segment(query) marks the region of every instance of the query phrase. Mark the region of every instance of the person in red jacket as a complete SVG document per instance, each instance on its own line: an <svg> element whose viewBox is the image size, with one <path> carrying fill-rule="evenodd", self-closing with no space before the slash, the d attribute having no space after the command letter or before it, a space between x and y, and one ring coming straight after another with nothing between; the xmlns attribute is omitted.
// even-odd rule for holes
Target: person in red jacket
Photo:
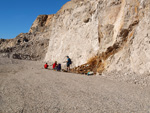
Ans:
<svg viewBox="0 0 150 113"><path fill-rule="evenodd" d="M47 62L44 66L45 69L48 69L48 65Z"/></svg>
<svg viewBox="0 0 150 113"><path fill-rule="evenodd" d="M57 61L55 61L55 63L53 65L53 69L56 70L57 65Z"/></svg>

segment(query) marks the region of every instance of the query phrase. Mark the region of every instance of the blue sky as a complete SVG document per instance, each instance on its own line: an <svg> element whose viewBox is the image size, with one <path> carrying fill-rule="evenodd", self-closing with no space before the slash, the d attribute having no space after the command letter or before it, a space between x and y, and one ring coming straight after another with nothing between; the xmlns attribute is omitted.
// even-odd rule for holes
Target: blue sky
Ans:
<svg viewBox="0 0 150 113"><path fill-rule="evenodd" d="M15 38L18 34L23 33L24 33L28 32L32 24L38 15L47 14L54 14L67 2L71 0L0 0L0 38L8 39L13 38Z"/></svg>

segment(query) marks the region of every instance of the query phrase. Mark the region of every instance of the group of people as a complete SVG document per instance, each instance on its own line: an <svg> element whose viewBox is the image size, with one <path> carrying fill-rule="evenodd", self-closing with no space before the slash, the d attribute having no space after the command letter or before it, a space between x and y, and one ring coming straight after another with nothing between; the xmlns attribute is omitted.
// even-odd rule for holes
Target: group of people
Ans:
<svg viewBox="0 0 150 113"><path fill-rule="evenodd" d="M55 63L53 65L53 70L61 71L61 64L59 63L58 65L56 60Z"/></svg>
<svg viewBox="0 0 150 113"><path fill-rule="evenodd" d="M61 71L61 64L59 62L57 65L57 61L55 61L52 66L53 70ZM70 65L72 64L71 58L70 60L69 56L65 56L67 57L67 61L65 62L67 67L67 71L71 70L70 69ZM46 63L44 66L45 69L48 69L49 65Z"/></svg>

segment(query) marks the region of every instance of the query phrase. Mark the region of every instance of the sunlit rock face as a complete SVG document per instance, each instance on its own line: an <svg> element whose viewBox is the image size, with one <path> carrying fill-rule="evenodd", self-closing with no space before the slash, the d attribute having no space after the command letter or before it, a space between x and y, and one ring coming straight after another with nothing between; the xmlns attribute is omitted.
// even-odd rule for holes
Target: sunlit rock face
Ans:
<svg viewBox="0 0 150 113"><path fill-rule="evenodd" d="M78 66L88 62L91 57L101 55L101 59L105 66L105 71L110 72L118 70L122 72L127 71L144 74L149 73L150 67L150 27L149 23L150 19L150 0L72 0L64 5L61 10L57 12L52 19L51 23L49 36L48 36L50 40L48 50L44 61L50 61L52 62L57 61L61 63L65 60L65 56L69 55L73 62L73 66Z"/></svg>
<svg viewBox="0 0 150 113"><path fill-rule="evenodd" d="M35 34L44 33L42 32L47 31L45 30L49 28L49 26L50 22L51 24L51 19L52 19L54 15L39 15L34 22L31 27L29 31L30 34Z"/></svg>
<svg viewBox="0 0 150 113"><path fill-rule="evenodd" d="M54 61L56 60L61 63L66 60L65 58L68 54L73 61L73 65L76 66L80 65L87 62L88 59L94 55L96 55L99 49L98 29L97 8L97 1L85 1L85 2L81 0L82 1L73 1L69 2L63 6L61 10L54 16L52 23L52 29L50 37L48 52L47 52L45 60L48 61Z"/></svg>
<svg viewBox="0 0 150 113"><path fill-rule="evenodd" d="M142 74L147 75L145 74L150 74L150 1L148 0L126 0L125 9L122 11L124 12L123 19L123 24L120 30L119 29L119 34L123 29L127 29L128 33L128 34L126 37L126 43L123 44L121 50L112 56L108 58L107 62L106 71L110 72L114 71L118 71L122 73L131 73ZM117 39L120 40L120 35L117 35Z"/></svg>

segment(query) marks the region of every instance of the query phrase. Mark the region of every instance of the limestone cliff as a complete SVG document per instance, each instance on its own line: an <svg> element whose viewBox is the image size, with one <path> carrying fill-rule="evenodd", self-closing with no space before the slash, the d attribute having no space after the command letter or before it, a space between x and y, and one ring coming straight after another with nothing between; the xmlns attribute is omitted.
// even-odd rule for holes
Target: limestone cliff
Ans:
<svg viewBox="0 0 150 113"><path fill-rule="evenodd" d="M124 73L126 72L131 73L146 74L150 74L150 30L150 0L88 0L72 0L63 6L60 11L55 14L52 20L50 39L49 44L48 51L45 58L46 61L54 61L56 60L61 63L65 60L65 56L69 55L73 61L73 67L80 66L72 70L73 72L84 73L91 70L92 71L101 73L102 72L112 72L116 71Z"/></svg>

